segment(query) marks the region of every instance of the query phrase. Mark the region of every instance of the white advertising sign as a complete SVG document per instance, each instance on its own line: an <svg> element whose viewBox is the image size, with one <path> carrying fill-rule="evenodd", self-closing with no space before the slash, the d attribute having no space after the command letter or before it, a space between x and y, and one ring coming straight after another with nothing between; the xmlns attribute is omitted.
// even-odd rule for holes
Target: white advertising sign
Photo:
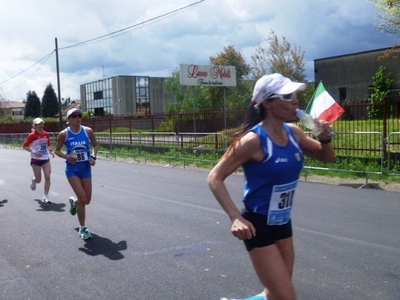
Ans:
<svg viewBox="0 0 400 300"><path fill-rule="evenodd" d="M236 86L236 70L234 66L205 65L187 64L180 64L180 84L187 86L217 86L221 87L228 86Z"/></svg>

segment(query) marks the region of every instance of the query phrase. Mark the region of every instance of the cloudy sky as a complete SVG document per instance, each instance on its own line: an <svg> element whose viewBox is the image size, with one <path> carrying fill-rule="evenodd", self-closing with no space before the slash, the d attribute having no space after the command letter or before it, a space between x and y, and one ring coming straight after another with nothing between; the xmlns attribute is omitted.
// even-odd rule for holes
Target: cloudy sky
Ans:
<svg viewBox="0 0 400 300"><path fill-rule="evenodd" d="M167 77L183 63L209 64L209 56L214 56L223 51L224 47L232 45L251 63L251 57L259 45L267 47L265 40L273 29L279 37L284 36L291 44L301 48L305 53L306 79L314 81L313 64L315 59L388 47L398 42L398 38L387 35L376 29L376 6L367 0L350 0L342 1L320 0L177 0L168 1L162 0L133 1L129 0L1 0L0 23L0 99L23 101L28 91L35 91L41 99L47 85L51 82L57 94L57 80L55 46L55 37L58 41L61 93L62 98L80 99L79 85L118 75L137 75Z"/></svg>

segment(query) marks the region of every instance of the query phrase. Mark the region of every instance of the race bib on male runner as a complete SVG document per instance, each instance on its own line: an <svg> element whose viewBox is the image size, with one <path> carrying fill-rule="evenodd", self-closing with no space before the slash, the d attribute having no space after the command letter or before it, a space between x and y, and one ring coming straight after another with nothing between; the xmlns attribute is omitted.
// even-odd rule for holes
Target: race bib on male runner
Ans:
<svg viewBox="0 0 400 300"><path fill-rule="evenodd" d="M282 225L288 223L290 219L292 206L296 187L297 187L297 181L291 183L280 185L275 185L272 190L271 198L269 208L268 220L267 225Z"/></svg>
<svg viewBox="0 0 400 300"><path fill-rule="evenodd" d="M78 162L88 161L89 160L88 153L87 151L83 149L84 150L75 150L76 154L74 153L77 159L77 163Z"/></svg>

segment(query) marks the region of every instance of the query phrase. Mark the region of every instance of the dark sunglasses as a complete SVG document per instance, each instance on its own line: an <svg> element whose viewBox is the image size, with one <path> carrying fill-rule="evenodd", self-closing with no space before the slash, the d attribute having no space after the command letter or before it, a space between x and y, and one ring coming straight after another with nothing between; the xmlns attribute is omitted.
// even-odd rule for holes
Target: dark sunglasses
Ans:
<svg viewBox="0 0 400 300"><path fill-rule="evenodd" d="M69 116L72 118L82 118L82 114L73 114Z"/></svg>

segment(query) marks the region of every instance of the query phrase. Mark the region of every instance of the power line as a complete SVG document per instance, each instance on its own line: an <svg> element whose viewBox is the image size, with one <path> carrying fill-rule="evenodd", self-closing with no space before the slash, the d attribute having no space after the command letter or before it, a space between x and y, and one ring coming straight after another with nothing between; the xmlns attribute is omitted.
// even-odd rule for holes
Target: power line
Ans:
<svg viewBox="0 0 400 300"><path fill-rule="evenodd" d="M9 81L13 79L19 75L27 71L32 68L36 65L43 61L43 63L41 63L41 65L49 59L55 51L54 49L52 52L51 52L41 59L26 69L25 69L19 73L13 76L2 82L0 82L0 85Z"/></svg>
<svg viewBox="0 0 400 300"><path fill-rule="evenodd" d="M162 18L193 6L205 1L206 0L201 0L190 4L174 10L155 17L141 22L127 27L95 38L85 41L81 42L68 46L60 48L58 50L62 50L79 46L88 44L92 42L108 38L112 36L117 34L121 34L130 29L143 25Z"/></svg>
<svg viewBox="0 0 400 300"><path fill-rule="evenodd" d="M130 29L149 23L156 20L167 16L188 8L198 4L207 0L200 0L198 1L190 4L174 10L163 14L158 16L144 21L127 27L113 32L96 38L90 39L86 41L78 43L68 46L57 49L59 50L63 50L88 44L92 42L104 39L109 38L114 35L121 34ZM9 81L27 71L44 60L42 64L49 59L51 55L56 51L54 50L28 68L0 83L0 85Z"/></svg>

